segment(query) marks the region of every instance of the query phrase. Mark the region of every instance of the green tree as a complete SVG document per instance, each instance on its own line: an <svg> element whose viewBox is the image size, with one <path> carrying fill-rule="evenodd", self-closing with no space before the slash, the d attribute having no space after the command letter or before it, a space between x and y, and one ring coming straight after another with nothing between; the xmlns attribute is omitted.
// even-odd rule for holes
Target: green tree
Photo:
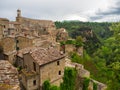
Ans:
<svg viewBox="0 0 120 90"><path fill-rule="evenodd" d="M61 83L60 89L63 90L74 90L75 88L75 82L77 71L75 69L71 68L65 68L64 72L63 83Z"/></svg>
<svg viewBox="0 0 120 90"><path fill-rule="evenodd" d="M83 46L83 38L81 36L77 36L76 39L76 44L75 42L76 47L80 47Z"/></svg>
<svg viewBox="0 0 120 90"><path fill-rule="evenodd" d="M43 84L43 90L50 90L50 83L47 79Z"/></svg>

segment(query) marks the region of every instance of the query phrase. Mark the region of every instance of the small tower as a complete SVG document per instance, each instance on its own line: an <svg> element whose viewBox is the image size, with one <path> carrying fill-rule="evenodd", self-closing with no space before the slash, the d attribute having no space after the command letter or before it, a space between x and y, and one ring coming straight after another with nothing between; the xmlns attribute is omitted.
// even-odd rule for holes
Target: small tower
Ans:
<svg viewBox="0 0 120 90"><path fill-rule="evenodd" d="M21 10L18 9L17 12L17 17L21 17Z"/></svg>
<svg viewBox="0 0 120 90"><path fill-rule="evenodd" d="M17 11L17 15L16 20L17 22L21 22L21 10L18 9Z"/></svg>

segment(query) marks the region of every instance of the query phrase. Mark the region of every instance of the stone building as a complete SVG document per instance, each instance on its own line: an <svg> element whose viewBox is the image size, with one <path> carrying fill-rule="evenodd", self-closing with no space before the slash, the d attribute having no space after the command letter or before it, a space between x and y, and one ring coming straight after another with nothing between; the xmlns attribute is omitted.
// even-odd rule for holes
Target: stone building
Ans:
<svg viewBox="0 0 120 90"><path fill-rule="evenodd" d="M4 25L0 24L0 41L3 37L3 26Z"/></svg>
<svg viewBox="0 0 120 90"><path fill-rule="evenodd" d="M3 52L5 53L10 52L15 50L16 49L15 45L16 47L15 40L14 38L16 37L12 36L8 36L10 37L6 37L2 39L0 43L3 48Z"/></svg>
<svg viewBox="0 0 120 90"><path fill-rule="evenodd" d="M18 77L18 73L16 68L12 66L13 65L8 62L9 61L4 60L0 60L0 90L20 90L19 82Z"/></svg>
<svg viewBox="0 0 120 90"><path fill-rule="evenodd" d="M2 52L1 51L0 56L3 56L1 57L0 58L1 59L9 60L9 62L13 64L14 62L14 57L16 53L16 45L15 40L13 36L8 36L10 37L5 37L1 39L0 43L0 47Z"/></svg>
<svg viewBox="0 0 120 90"><path fill-rule="evenodd" d="M10 21L12 22L9 22L8 33L8 35L15 35L20 33L21 28L20 27L20 23L14 21Z"/></svg>
<svg viewBox="0 0 120 90"><path fill-rule="evenodd" d="M48 31L57 29L55 27L55 26L54 22L53 22L49 20L42 20L32 19L24 17L21 16L21 10L17 10L17 13L16 22L19 22L21 25L22 32L25 32L23 31L27 32L26 29L26 27L29 32L34 32L31 34L34 34L36 36L45 35L43 34L48 34Z"/></svg>
<svg viewBox="0 0 120 90"><path fill-rule="evenodd" d="M22 36L17 36L16 38L16 42L17 50L23 49L29 47L33 46L33 42L32 44L34 37L30 36L26 36L20 35Z"/></svg>
<svg viewBox="0 0 120 90"><path fill-rule="evenodd" d="M2 31L3 37L6 37L8 34L9 20L5 18L0 18L0 23L2 26Z"/></svg>
<svg viewBox="0 0 120 90"><path fill-rule="evenodd" d="M24 68L24 59L23 55L30 52L31 51L37 48L38 47L28 47L17 51L15 63L16 66L19 67Z"/></svg>
<svg viewBox="0 0 120 90"><path fill-rule="evenodd" d="M51 84L59 85L60 83L61 81L62 83L62 78L64 73L65 61L65 55L64 55L57 50L52 47L48 48L40 48L34 49L27 53L23 55L24 61L24 65L25 69L22 70L22 83L24 87L28 90L42 90L42 86L45 80L50 80Z"/></svg>

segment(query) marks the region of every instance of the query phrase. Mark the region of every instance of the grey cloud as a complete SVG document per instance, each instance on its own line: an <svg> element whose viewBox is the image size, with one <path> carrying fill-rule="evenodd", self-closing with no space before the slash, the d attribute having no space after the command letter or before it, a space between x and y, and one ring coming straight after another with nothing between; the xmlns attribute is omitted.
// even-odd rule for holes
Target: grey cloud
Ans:
<svg viewBox="0 0 120 90"><path fill-rule="evenodd" d="M108 7L110 8L106 11L99 9L98 8L98 12L97 10L95 14L97 15L89 17L91 21L92 19L93 21L96 20L102 19L106 17L113 16L120 15L120 1L118 0L117 1L115 4L115 5Z"/></svg>
<svg viewBox="0 0 120 90"><path fill-rule="evenodd" d="M83 12L87 12L87 11L103 7L107 2L106 0L99 0L101 1L95 0L90 0L92 1L86 0L1 0L0 3L0 17L6 17L12 20L14 20L16 15L16 11L18 8L22 10L22 16L39 19L47 19L56 20L60 20L67 19L64 17L71 15L76 15L74 14L81 16L89 18L91 20L95 20L99 19L104 18L104 16L111 14L111 11L115 13L118 13L118 8L120 7L114 7L112 10L112 6L110 10L110 11L103 12L101 9L101 11L97 11L95 17L94 14L91 18L91 16L84 15ZM120 2L119 1L119 5L116 4L116 6L120 6Z"/></svg>

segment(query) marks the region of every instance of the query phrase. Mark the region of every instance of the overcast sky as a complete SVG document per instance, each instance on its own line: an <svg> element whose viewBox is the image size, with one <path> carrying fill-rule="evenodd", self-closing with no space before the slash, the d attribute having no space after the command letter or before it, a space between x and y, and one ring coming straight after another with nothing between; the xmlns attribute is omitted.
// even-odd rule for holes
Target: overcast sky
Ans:
<svg viewBox="0 0 120 90"><path fill-rule="evenodd" d="M19 9L22 11L22 16L31 18L40 19L47 19L57 21L68 20L72 20L89 21L96 21L100 22L105 21L119 21L120 19L120 0L0 0L0 17L7 18L11 20L15 20L16 14L16 10Z"/></svg>

